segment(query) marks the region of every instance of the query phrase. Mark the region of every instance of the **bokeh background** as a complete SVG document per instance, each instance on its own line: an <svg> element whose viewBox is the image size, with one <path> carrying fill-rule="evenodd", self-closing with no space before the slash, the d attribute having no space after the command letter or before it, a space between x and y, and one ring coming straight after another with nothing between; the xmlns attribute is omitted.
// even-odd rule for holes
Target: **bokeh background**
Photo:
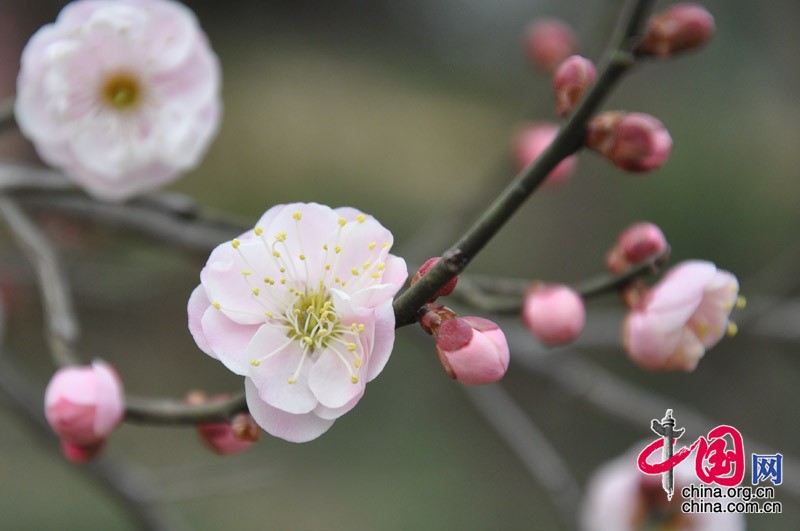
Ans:
<svg viewBox="0 0 800 531"><path fill-rule="evenodd" d="M574 282L602 271L604 254L620 229L644 218L661 225L673 248L673 261L701 257L737 274L750 303L737 336L709 352L694 374L652 374L632 365L617 342L621 311L614 296L591 302L585 336L572 348L546 351L512 319L504 322L513 346L511 370L501 386L557 451L582 486L595 469L651 435L648 422L673 406L679 425L700 415L712 425L685 425L692 440L716 424L729 423L746 433L746 452L800 452L798 360L800 243L798 239L800 140L799 4L791 0L769 2L708 0L704 3L716 17L719 34L702 53L640 67L618 87L605 108L645 111L661 118L674 138L674 152L666 168L649 175L625 175L591 153L581 154L578 174L562 188L538 192L470 267L470 272ZM228 211L253 221L272 204L298 200L355 206L376 216L395 233L396 248L412 265L444 250L487 200L512 179L511 143L515 130L527 120L555 120L548 78L527 64L521 44L526 24L539 15L560 16L581 34L581 54L599 59L621 1L452 0L240 0L228 2L187 1L197 13L223 66L225 116L220 133L201 167L169 188L193 196L202 206ZM296 446L267 436L245 454L224 459L206 452L191 428L125 425L112 437L105 455L145 502L155 501L175 529L566 529L547 494L547 483L529 471L524 454L538 451L536 442L517 437L517 449L495 430L461 386L444 376L427 335L411 327L399 331L393 359L356 409L315 442ZM128 232L39 211L36 218L57 244L72 284L82 324L81 352L88 358L101 356L120 368L128 390L140 395L181 397L191 389L238 392L242 382L197 349L186 330L185 305L205 258ZM104 486L60 456L56 443L27 424L0 394L0 529L135 529L127 508ZM0 288L7 312L4 349L41 393L53 369L43 339L41 308L31 268L0 227ZM0 96L12 96L21 47L38 26L53 20L64 2L0 0ZM797 489L777 488L782 516L748 516L749 529L800 529ZM4 159L36 161L30 146L16 132L0 135L0 154ZM599 404L595 396L609 384L625 391ZM797 482L800 469L786 466L785 482ZM565 501L579 511L579 499Z"/></svg>

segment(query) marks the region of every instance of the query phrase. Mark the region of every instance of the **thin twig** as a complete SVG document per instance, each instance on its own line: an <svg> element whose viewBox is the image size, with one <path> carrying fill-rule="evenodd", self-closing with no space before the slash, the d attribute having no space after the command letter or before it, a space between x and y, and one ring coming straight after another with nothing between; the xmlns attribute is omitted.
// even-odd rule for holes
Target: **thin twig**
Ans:
<svg viewBox="0 0 800 531"><path fill-rule="evenodd" d="M452 278L463 271L470 262L497 233L545 179L550 172L559 162L579 149L585 136L585 125L606 98L618 80L635 62L633 51L642 27L653 4L653 0L636 0L629 2L624 16L620 18L617 34L596 82L589 90L575 112L541 156L519 174L509 186L502 192L473 225L449 250L442 254L442 259L418 282L395 299L394 304L397 326L409 325L416 320L419 309Z"/></svg>
<svg viewBox="0 0 800 531"><path fill-rule="evenodd" d="M14 113L14 98L10 97L0 102L0 133L7 129L15 128L17 124Z"/></svg>
<svg viewBox="0 0 800 531"><path fill-rule="evenodd" d="M460 278L457 290L453 293L453 297L476 308L498 314L516 314L521 311L526 293L533 281L529 279L503 278L466 275ZM658 272L665 263L669 254L668 248L663 252L644 260L619 275L601 274L577 284L573 288L585 299L589 299L617 291L637 278Z"/></svg>

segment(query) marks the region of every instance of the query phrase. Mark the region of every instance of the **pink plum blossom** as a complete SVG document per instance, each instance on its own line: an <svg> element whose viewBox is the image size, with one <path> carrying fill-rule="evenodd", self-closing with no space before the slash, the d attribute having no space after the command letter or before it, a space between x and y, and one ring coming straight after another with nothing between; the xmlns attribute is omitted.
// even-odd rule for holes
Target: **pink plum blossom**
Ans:
<svg viewBox="0 0 800 531"><path fill-rule="evenodd" d="M549 146L558 134L559 128L556 124L545 122L534 122L523 128L516 136L514 150L518 168L522 170L538 158ZM578 158L574 155L570 155L559 163L546 178L543 184L548 185L558 185L563 183L571 177L575 170Z"/></svg>
<svg viewBox="0 0 800 531"><path fill-rule="evenodd" d="M536 20L528 27L525 39L525 49L530 60L539 68L546 71L551 71L566 58L574 53L577 46L577 40L574 33L570 27L560 20L553 18L543 17Z"/></svg>
<svg viewBox="0 0 800 531"><path fill-rule="evenodd" d="M54 23L44 26L33 35L22 54L15 109L16 119L23 134L31 139L43 161L62 170L89 193L103 200L120 201L168 183L197 165L217 130L221 113L219 64L193 13L181 3L170 0L78 0L65 6Z"/></svg>
<svg viewBox="0 0 800 531"><path fill-rule="evenodd" d="M631 172L648 172L659 168L668 160L672 146L672 139L662 122L653 116L642 113L623 113L614 111L602 113L591 120L588 126L587 139L587 147L598 152L621 169Z"/></svg>
<svg viewBox="0 0 800 531"><path fill-rule="evenodd" d="M714 264L705 261L694 260L683 262L674 267L658 284L644 294L628 315L623 326L623 343L631 359L646 368L653 370L676 370L693 371L706 350L717 344L726 332L735 334L735 326L729 322L729 315L737 303L739 286L736 277L727 271L719 270Z"/></svg>
<svg viewBox="0 0 800 531"><path fill-rule="evenodd" d="M596 80L596 69L592 61L578 55L574 55L569 57L560 64L553 75L552 85L556 99L556 112L563 117L567 116L578 103L589 86Z"/></svg>
<svg viewBox="0 0 800 531"><path fill-rule="evenodd" d="M698 49L706 44L713 36L715 32L715 22L713 16L704 6L693 3L680 3L671 6L665 11L654 16L650 19L648 29L644 39L637 49L639 53L656 56L663 59L671 57L677 54Z"/></svg>
<svg viewBox="0 0 800 531"><path fill-rule="evenodd" d="M504 334L497 324L485 318L471 317L444 319L435 334L436 348L441 362L449 376L466 385L481 385L493 383L500 380L506 373L509 362L509 348Z"/></svg>
<svg viewBox="0 0 800 531"><path fill-rule="evenodd" d="M85 462L92 458L101 448L105 440L122 420L125 410L122 383L113 368L104 362L96 361L89 367L68 367L58 370L49 382L45 394L45 412L47 420L54 432L61 438L65 456L76 462Z"/></svg>
<svg viewBox="0 0 800 531"><path fill-rule="evenodd" d="M603 465L591 475L586 488L586 494L581 507L581 529L585 531L635 531L651 529L682 531L741 531L745 529L745 517L736 513L683 513L680 505L686 501L679 495L674 496L670 501L662 488L660 476L647 475L639 471L636 464L639 451L653 441L647 440L635 446L629 451ZM675 493L679 493L684 487L698 483L694 470L694 460L693 455L674 468ZM727 498L714 498L702 501L721 502L725 506L733 499Z"/></svg>
<svg viewBox="0 0 800 531"><path fill-rule="evenodd" d="M640 262L664 253L669 248L665 236L658 226L649 222L638 222L625 229L619 236L616 243L606 256L606 265L610 272L617 274L621 273Z"/></svg>
<svg viewBox="0 0 800 531"><path fill-rule="evenodd" d="M576 340L583 328L585 321L585 305L581 296L573 289L565 285L535 283L527 292L524 303L522 313L523 320L530 331L545 344L554 345L566 344Z"/></svg>
<svg viewBox="0 0 800 531"><path fill-rule="evenodd" d="M366 384L377 376L387 363L393 346L395 319L391 301L408 276L404 260L389 253L394 236L375 219L352 208L333 209L315 203L298 203L271 207L252 230L215 248L200 275L201 284L193 291L188 304L189 328L199 348L237 374L244 376L247 401L251 415L266 432L295 443L313 440L329 429L336 419L354 407L364 394Z"/></svg>

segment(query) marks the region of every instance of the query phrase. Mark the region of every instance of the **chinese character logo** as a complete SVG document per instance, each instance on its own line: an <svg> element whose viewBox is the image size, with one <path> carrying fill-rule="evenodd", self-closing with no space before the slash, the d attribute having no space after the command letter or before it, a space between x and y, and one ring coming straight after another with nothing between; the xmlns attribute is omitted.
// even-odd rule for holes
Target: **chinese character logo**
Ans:
<svg viewBox="0 0 800 531"><path fill-rule="evenodd" d="M752 453L752 484L757 485L763 480L770 480L774 486L782 484L782 454L779 453L771 455L761 455Z"/></svg>
<svg viewBox="0 0 800 531"><path fill-rule="evenodd" d="M690 447L683 446L677 452L673 450L675 442L684 432L683 428L675 429L676 422L672 415L672 410L668 409L665 416L661 421L654 419L651 424L652 430L661 438L648 445L638 456L638 467L644 473L654 475L661 474L663 487L670 501L674 491L674 468L684 460L696 449L695 464L695 472L699 480L707 484L715 483L721 486L731 487L740 485L744 477L745 452L741 433L736 428L726 425L720 425L708 432L707 437L700 436ZM766 476L773 481L781 482L780 459L775 456L760 456L760 474L756 475L754 466L753 484ZM662 449L662 461L658 463L651 463L647 461L658 449ZM756 458L755 454L752 460L755 464ZM732 449L727 449L730 442Z"/></svg>

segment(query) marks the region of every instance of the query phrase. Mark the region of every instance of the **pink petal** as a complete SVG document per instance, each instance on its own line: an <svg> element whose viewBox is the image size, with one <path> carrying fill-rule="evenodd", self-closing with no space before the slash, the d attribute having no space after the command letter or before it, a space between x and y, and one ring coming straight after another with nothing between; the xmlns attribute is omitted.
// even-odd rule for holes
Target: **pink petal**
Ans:
<svg viewBox="0 0 800 531"><path fill-rule="evenodd" d="M341 407L337 408L329 408L320 403L314 410L313 413L322 419L335 420L351 410L360 400L364 393L365 389L363 386L362 391L351 399L348 403Z"/></svg>
<svg viewBox="0 0 800 531"><path fill-rule="evenodd" d="M385 366L388 361L393 348L395 337L395 315L392 306L392 300L386 300L374 310L374 331L372 335L373 340L372 349L368 362L367 373L367 381L371 381L378 376Z"/></svg>
<svg viewBox="0 0 800 531"><path fill-rule="evenodd" d="M245 387L248 406L251 416L263 429L272 435L291 442L305 442L315 439L327 431L335 421L331 419L322 419L313 413L299 414L292 414L275 408L269 405L260 398L258 389L249 378L245 378Z"/></svg>
<svg viewBox="0 0 800 531"><path fill-rule="evenodd" d="M311 371L308 383L309 387L318 401L328 408L339 408L344 406L357 396L363 395L365 383L361 378L356 383L352 382L350 372L337 354L329 349L321 352Z"/></svg>
<svg viewBox="0 0 800 531"><path fill-rule="evenodd" d="M107 437L124 417L125 407L122 385L116 372L107 364L101 361L94 361L92 367L96 376L96 410L94 422L95 433L100 437Z"/></svg>
<svg viewBox="0 0 800 531"><path fill-rule="evenodd" d="M201 323L212 357L218 359L231 371L240 375L248 375L251 369L250 360L247 355L248 346L260 328L267 325L243 325L234 322L213 306L208 306L202 318Z"/></svg>
<svg viewBox="0 0 800 531"><path fill-rule="evenodd" d="M188 326L191 334L200 349L205 353L214 358L217 358L208 344L205 334L201 325L201 320L204 314L211 304L201 284L194 289L187 304L188 322Z"/></svg>
<svg viewBox="0 0 800 531"><path fill-rule="evenodd" d="M294 374L302 358L302 351L297 341L287 337L285 330L271 325L263 325L256 334L247 349L247 360L260 359L286 344L285 347L267 359L262 360L257 367L250 366L249 376L258 388L260 398L275 408L294 414L310 413L319 403L309 388L308 382L313 363L309 358L304 361L299 375ZM289 383L289 377L297 378L295 383Z"/></svg>

